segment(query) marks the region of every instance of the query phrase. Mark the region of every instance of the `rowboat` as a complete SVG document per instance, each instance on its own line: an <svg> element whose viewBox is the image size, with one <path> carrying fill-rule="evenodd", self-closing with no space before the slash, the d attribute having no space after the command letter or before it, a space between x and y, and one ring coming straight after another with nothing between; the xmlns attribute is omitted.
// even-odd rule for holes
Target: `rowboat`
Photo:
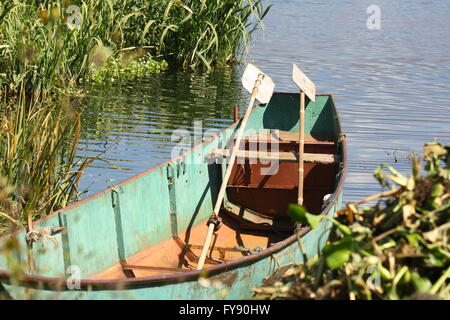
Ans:
<svg viewBox="0 0 450 320"><path fill-rule="evenodd" d="M308 257L316 255L327 241L331 226L324 220L315 230L308 227L295 228L287 213L288 204L297 202L298 177L299 119L299 93L274 93L268 104L261 104L253 109L247 123L220 212L220 223L215 231L203 270L196 270L207 226L223 176L229 153L227 145L232 143L242 120L237 119L231 126L193 148L158 166L36 221L32 227L41 237L30 246L26 240L27 230L21 229L0 239L0 294L15 299L236 299L251 297L253 288L259 286L267 276L284 264L302 261L303 256L299 248L299 237ZM315 102L307 100L305 113L304 172L304 206L312 213L332 216L341 205L344 179L346 174L346 146L332 95L320 94ZM36 265L33 272L28 271L28 259L31 253Z"/></svg>

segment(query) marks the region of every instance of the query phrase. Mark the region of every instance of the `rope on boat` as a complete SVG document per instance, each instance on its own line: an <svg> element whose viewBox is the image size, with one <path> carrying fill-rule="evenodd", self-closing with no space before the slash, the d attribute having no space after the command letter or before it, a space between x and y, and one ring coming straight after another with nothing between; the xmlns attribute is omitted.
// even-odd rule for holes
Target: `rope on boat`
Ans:
<svg viewBox="0 0 450 320"><path fill-rule="evenodd" d="M44 227L37 229L33 229L26 234L25 238L28 243L31 244L35 242L43 241L47 239L51 240L55 244L55 248L58 244L58 240L54 235L60 232L64 229L66 228L62 227L53 228L49 227Z"/></svg>
<svg viewBox="0 0 450 320"><path fill-rule="evenodd" d="M252 254L258 253L264 250L265 248L259 246L254 248L247 248L240 246L235 246L234 249L241 251L245 253L249 253Z"/></svg>

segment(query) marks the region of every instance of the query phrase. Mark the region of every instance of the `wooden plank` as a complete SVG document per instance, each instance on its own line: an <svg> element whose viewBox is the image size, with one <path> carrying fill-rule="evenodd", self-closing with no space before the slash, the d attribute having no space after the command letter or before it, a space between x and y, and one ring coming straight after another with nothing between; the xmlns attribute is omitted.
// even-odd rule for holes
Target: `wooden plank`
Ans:
<svg viewBox="0 0 450 320"><path fill-rule="evenodd" d="M293 141L298 142L299 140L299 133L297 132L282 131L278 130L272 130L274 131L261 132L255 135L249 137L243 138L246 140L254 141L258 140L262 141L269 140L291 142ZM331 135L317 135L305 134L305 144L317 143L324 144L336 144L336 143Z"/></svg>
<svg viewBox="0 0 450 320"><path fill-rule="evenodd" d="M325 135L321 135L313 136L309 134L305 134L305 143L316 142L334 144L333 137ZM279 139L283 141L299 141L299 132L298 132L279 131Z"/></svg>
<svg viewBox="0 0 450 320"><path fill-rule="evenodd" d="M298 153L290 152L268 152L254 151L240 150L236 153L238 158L242 158L260 160L285 161L298 161ZM305 153L303 161L308 162L329 164L336 163L340 161L340 156L335 154L325 154ZM230 153L228 149L214 149L209 155L210 158L228 157Z"/></svg>

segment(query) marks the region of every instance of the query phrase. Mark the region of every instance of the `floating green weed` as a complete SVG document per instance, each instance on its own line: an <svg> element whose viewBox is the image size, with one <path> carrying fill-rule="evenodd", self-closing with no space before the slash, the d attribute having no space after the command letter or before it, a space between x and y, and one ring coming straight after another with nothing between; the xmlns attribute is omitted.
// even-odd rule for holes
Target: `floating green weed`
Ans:
<svg viewBox="0 0 450 320"><path fill-rule="evenodd" d="M311 258L306 264L294 264L285 266L272 278L281 280L269 280L263 287L255 289L257 299L450 299L450 147L435 142L424 145L425 176L421 175L420 161L414 157L411 177L403 175L389 165L380 165L375 172L375 176L382 186L390 189L347 206L344 210L338 211L336 219L309 214L302 206L290 205L289 212L296 222L316 228L323 219L330 220L335 226L330 241L324 248L320 256ZM373 206L360 209L360 204L378 200Z"/></svg>
<svg viewBox="0 0 450 320"><path fill-rule="evenodd" d="M122 59L115 58L111 59L101 67L92 71L89 80L94 83L101 84L105 82L114 82L124 80L129 80L147 75L153 73L157 73L167 69L168 65L166 61L156 61L152 59L151 55L148 54L143 57L126 64Z"/></svg>

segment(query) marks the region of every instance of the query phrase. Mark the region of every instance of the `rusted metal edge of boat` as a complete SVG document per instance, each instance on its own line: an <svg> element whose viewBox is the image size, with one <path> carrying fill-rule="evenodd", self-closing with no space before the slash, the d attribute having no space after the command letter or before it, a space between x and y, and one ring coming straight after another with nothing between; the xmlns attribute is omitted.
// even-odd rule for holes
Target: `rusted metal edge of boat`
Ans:
<svg viewBox="0 0 450 320"><path fill-rule="evenodd" d="M137 299L146 298L178 298L195 299L214 298L214 289L200 287L196 281L205 271L185 270L175 273L125 278L99 278L90 271L79 282L78 291L66 286L68 275L49 276L54 270L46 270L40 274L24 274L19 281L11 276L3 251L0 262L0 282L11 297L18 298L27 290L31 289L35 298L48 298L53 291L57 293L56 298L65 298L108 299L116 297ZM217 279L225 283L230 293L226 298L241 298L248 297L252 288L277 267L276 263L277 257L283 262L302 259L295 245L298 236L292 233L279 241L251 254L210 265L205 270L211 279ZM219 146L223 146L233 134L239 123L233 125L181 155L96 194L55 212L35 222L35 228L48 225L67 227L63 220L75 214L72 210L85 206L85 211L89 211L89 204L109 200L106 196L111 195L113 207L108 209L111 216L116 220L117 212L114 207L114 197L119 197L121 201L125 200L119 196L121 188L135 188L144 177L158 173L162 180L167 181L170 189L170 178L177 182L180 175L186 174L186 163L183 170L183 160L200 150L202 158ZM309 115L304 122L311 135L319 135L324 132L333 134L340 157L334 190L321 211L321 215L332 215L341 204L343 187L347 169L347 153L345 136L342 132L332 95L320 94L314 103L309 101L306 110ZM276 93L267 105L256 108L252 112L250 124L246 130L247 138L261 129L298 132L298 93ZM301 229L300 234L306 243L307 255L313 255L323 246L328 236L329 226L325 224L322 228L311 230L307 226ZM66 272L68 264L65 249L60 247L58 254L50 254L37 262L49 263L50 268L57 262L49 262L51 258L57 259L59 274ZM24 237L26 230L22 229L0 238L0 246L15 236L22 245L22 251L13 253L22 261L26 260ZM209 210L207 205L205 209L197 209L187 214L189 223L180 223L188 227L182 230L190 232L192 227L204 224L207 214L196 219L196 215ZM220 184L221 173L218 178L215 174L206 179L208 191L203 192L198 203L193 207L203 206L206 192L210 195L212 204L214 196L213 188ZM127 259L146 248L141 246L138 251L133 248L123 258ZM58 234L59 246L63 247L68 240ZM181 199L174 197L167 206L168 212L173 211L169 206ZM206 167L222 170L223 165L213 164ZM240 206L226 198L225 205ZM87 212L81 218L95 214L97 212ZM109 263L101 269L106 269L113 266ZM115 230L117 238L117 219ZM71 241L75 241L76 237L72 236ZM119 219L123 218L119 210ZM271 260L263 264L258 262ZM205 168L203 163L198 167ZM179 284L187 284L178 288ZM199 174L205 174L200 169ZM151 287L158 289L150 291ZM98 241L103 241L100 236Z"/></svg>

